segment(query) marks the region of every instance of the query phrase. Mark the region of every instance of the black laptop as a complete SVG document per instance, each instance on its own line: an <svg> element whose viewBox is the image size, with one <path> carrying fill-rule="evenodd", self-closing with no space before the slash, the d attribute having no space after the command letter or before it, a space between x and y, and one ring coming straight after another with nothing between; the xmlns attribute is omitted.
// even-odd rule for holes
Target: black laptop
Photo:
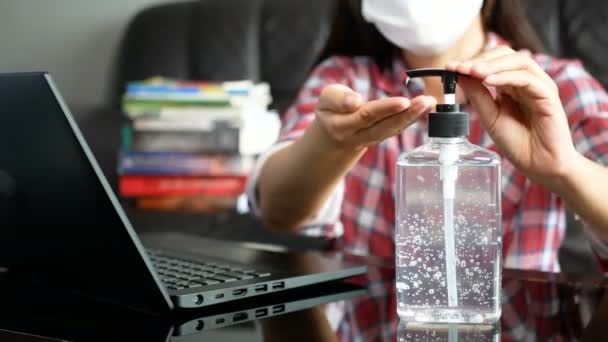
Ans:
<svg viewBox="0 0 608 342"><path fill-rule="evenodd" d="M272 252L261 248L219 242L194 243L191 237L166 236L142 242L133 229L78 128L50 75L46 73L0 74L0 271L17 278L23 277L42 285L65 289L153 313L164 313L176 307L185 308L200 307L353 276L366 272L366 266L328 258L315 262L316 267L306 266L308 255ZM302 261L303 269L288 268L287 260Z"/></svg>

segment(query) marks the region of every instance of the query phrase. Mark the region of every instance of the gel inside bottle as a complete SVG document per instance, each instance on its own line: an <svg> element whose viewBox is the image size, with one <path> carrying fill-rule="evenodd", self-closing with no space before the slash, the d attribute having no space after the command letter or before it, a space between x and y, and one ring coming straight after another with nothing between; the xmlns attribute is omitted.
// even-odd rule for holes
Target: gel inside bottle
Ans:
<svg viewBox="0 0 608 342"><path fill-rule="evenodd" d="M420 69L408 71L408 77L441 76L444 88L445 103L437 105L436 112L429 114L428 142L412 151L404 153L399 157L397 164L396 215L396 268L397 310L401 320L408 322L473 323L496 322L500 316L501 262L502 237L501 226L500 157L495 153L472 144L467 139L469 132L469 114L461 111L459 105L455 104L455 93L458 74L441 69Z"/></svg>

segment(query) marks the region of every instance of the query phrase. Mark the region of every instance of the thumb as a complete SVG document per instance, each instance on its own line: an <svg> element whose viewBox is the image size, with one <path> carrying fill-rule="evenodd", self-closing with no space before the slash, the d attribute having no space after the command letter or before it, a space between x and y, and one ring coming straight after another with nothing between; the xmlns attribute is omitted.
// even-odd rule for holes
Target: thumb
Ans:
<svg viewBox="0 0 608 342"><path fill-rule="evenodd" d="M324 88L318 101L317 109L323 111L342 113L351 113L357 111L362 106L363 102L361 95L353 91L349 87L335 83L334 85L330 85Z"/></svg>
<svg viewBox="0 0 608 342"><path fill-rule="evenodd" d="M468 77L461 77L458 82L471 103L476 109L482 123L490 131L497 118L499 110L493 97L489 90L479 80Z"/></svg>

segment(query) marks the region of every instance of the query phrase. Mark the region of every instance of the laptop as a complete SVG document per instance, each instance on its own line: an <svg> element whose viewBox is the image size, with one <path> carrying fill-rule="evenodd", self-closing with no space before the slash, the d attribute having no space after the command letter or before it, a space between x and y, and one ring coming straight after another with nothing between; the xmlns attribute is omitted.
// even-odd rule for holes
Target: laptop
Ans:
<svg viewBox="0 0 608 342"><path fill-rule="evenodd" d="M258 246L247 246L215 241L193 243L194 238L174 235L152 238L142 242L134 230L101 170L49 73L0 74L0 227L0 271L18 279L24 278L42 285L62 289L152 313L161 314L179 308L197 308L354 276L366 272L366 265L310 254L277 253ZM301 268L292 267L290 261L300 262ZM301 260L312 259L315 266Z"/></svg>

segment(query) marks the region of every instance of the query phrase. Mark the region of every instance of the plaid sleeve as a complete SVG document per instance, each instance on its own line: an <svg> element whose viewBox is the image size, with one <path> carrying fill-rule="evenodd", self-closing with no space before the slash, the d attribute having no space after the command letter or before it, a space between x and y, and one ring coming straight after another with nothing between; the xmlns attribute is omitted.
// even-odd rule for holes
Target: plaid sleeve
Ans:
<svg viewBox="0 0 608 342"><path fill-rule="evenodd" d="M332 84L343 84L353 89L355 74L352 58L336 56L328 59L315 68L303 86L295 102L283 117L282 126L279 142L290 141L300 138L315 118L314 110L321 94L325 87ZM341 207L344 195L344 182L341 181L315 218L308 224L300 228L299 232L304 235L315 237L322 237L335 243L343 233L343 228L339 219Z"/></svg>
<svg viewBox="0 0 608 342"><path fill-rule="evenodd" d="M259 209L256 202L255 185L264 161L273 153L286 146L293 141L301 137L315 118L314 109L323 89L330 84L343 84L352 88L353 71L351 60L346 57L332 57L325 61L315 68L303 86L294 103L284 114L282 118L282 129L276 146L270 150L259 159L248 181L248 196L250 207L255 214L259 215ZM315 217L311 219L307 225L300 227L299 232L304 235L315 237L322 237L335 242L337 238L341 236L343 231L341 223L339 222L340 210L344 193L344 182L340 182Z"/></svg>
<svg viewBox="0 0 608 342"><path fill-rule="evenodd" d="M574 144L577 150L586 157L604 166L608 166L608 95L602 87L584 68L579 61L565 61L556 61L555 72L552 76L558 86L563 106L568 118ZM595 234L593 229L583 222L588 237L603 270L608 272L608 241L604 241Z"/></svg>

